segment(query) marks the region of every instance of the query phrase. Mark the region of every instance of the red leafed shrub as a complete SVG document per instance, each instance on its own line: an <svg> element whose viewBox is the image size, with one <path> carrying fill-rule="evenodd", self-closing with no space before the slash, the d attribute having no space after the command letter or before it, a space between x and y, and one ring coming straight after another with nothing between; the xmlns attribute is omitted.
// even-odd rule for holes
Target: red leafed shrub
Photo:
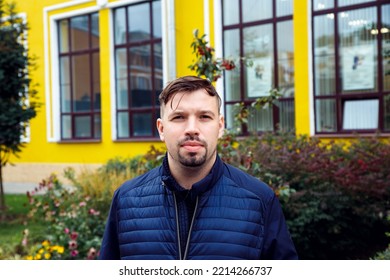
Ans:
<svg viewBox="0 0 390 280"><path fill-rule="evenodd" d="M239 167L265 182L273 189L279 197L293 238L301 259L367 259L386 247L389 242L385 234L388 229L390 223L385 219L390 208L390 144L377 137L369 138L357 138L348 145L338 142L321 142L317 138L279 133L273 133L239 139L234 135L227 133L221 141L219 151L222 158L226 161Z"/></svg>

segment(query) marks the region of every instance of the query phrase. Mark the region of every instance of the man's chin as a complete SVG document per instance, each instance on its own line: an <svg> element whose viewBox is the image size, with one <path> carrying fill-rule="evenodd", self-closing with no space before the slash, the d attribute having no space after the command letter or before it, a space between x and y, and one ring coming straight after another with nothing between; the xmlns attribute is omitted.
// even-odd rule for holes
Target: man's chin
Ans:
<svg viewBox="0 0 390 280"><path fill-rule="evenodd" d="M179 159L181 160L179 160L182 165L188 167L194 167L194 168L202 166L205 162L205 156L200 156L195 153L191 153L189 154L184 156L180 156Z"/></svg>

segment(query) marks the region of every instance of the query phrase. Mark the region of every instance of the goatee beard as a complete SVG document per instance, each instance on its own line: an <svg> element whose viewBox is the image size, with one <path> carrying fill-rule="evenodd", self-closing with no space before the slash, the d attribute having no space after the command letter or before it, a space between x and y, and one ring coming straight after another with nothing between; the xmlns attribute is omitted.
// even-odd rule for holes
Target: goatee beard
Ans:
<svg viewBox="0 0 390 280"><path fill-rule="evenodd" d="M199 155L198 153L189 153L185 156L180 153L180 150L178 153L178 159L180 163L184 166L189 167L197 167L201 166L205 163L207 158L206 159L208 149L207 148L207 143L201 140L196 136L187 136L186 138L178 142L179 147L183 144L188 141L196 141L202 144L205 149L205 151L203 155Z"/></svg>

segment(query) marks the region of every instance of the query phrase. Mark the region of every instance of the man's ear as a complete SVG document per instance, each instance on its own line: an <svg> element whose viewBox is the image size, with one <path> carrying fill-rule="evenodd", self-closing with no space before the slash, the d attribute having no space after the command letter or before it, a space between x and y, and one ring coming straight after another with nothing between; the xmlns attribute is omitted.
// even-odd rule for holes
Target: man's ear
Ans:
<svg viewBox="0 0 390 280"><path fill-rule="evenodd" d="M156 122L157 129L159 133L160 139L162 141L164 141L165 140L164 135L163 128L164 128L162 119L160 118L158 118Z"/></svg>
<svg viewBox="0 0 390 280"><path fill-rule="evenodd" d="M224 118L221 114L219 117L219 131L218 138L221 138L223 136L225 128Z"/></svg>

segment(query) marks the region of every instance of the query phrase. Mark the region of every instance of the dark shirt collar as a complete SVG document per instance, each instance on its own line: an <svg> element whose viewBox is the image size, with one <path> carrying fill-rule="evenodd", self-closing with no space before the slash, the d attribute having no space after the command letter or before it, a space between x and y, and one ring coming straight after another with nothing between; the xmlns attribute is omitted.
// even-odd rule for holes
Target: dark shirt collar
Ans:
<svg viewBox="0 0 390 280"><path fill-rule="evenodd" d="M208 175L201 180L195 183L190 191L194 197L205 192L214 186L219 179L223 173L223 163L218 154L216 160L211 170ZM187 195L188 191L179 185L172 175L170 171L168 162L168 158L167 154L166 154L162 164L162 180L167 188L173 191L178 192L182 194L186 193Z"/></svg>

